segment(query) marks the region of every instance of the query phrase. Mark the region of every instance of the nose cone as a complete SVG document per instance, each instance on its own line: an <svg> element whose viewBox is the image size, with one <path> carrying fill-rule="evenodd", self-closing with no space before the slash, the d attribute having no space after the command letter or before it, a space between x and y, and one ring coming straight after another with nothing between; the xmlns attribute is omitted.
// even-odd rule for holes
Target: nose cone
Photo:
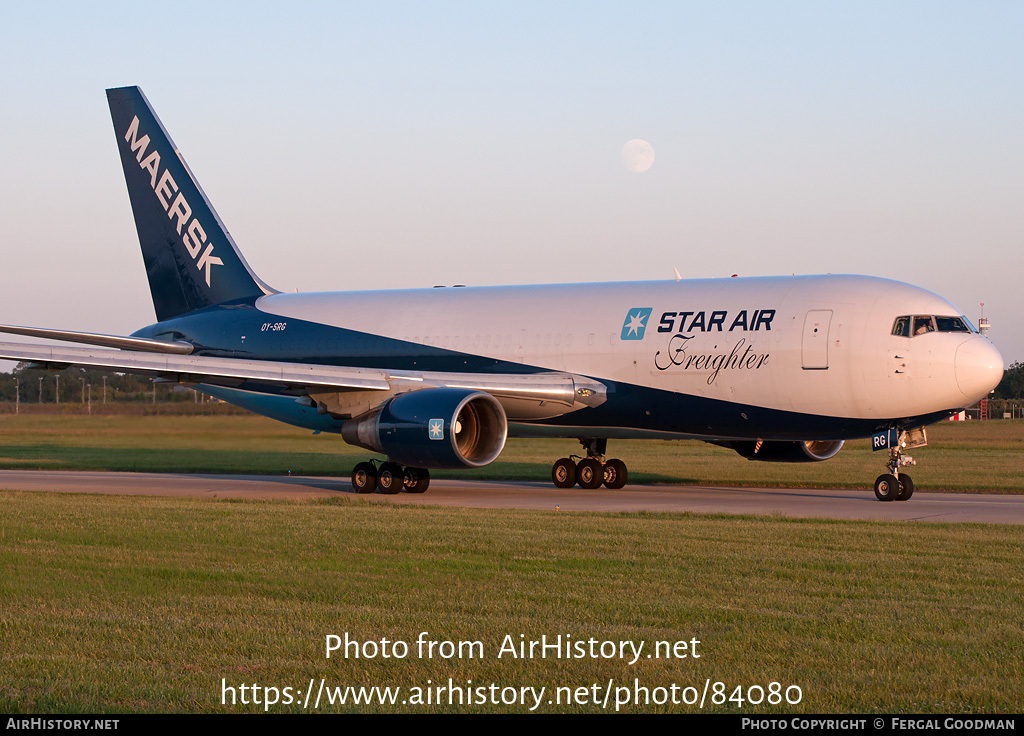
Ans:
<svg viewBox="0 0 1024 736"><path fill-rule="evenodd" d="M971 404L987 396L989 392L997 386L1003 375L1003 360L1001 354L986 338L975 336L966 341L959 346L955 355L955 374L958 387Z"/></svg>

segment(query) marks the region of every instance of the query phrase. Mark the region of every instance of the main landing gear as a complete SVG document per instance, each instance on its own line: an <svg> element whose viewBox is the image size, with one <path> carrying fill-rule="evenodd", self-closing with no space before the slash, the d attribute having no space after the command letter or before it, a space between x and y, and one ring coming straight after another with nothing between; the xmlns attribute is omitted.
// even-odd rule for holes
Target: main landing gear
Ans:
<svg viewBox="0 0 1024 736"><path fill-rule="evenodd" d="M575 455L557 460L552 467L552 481L557 488L569 488L576 484L585 489L596 489L603 484L610 489L622 489L628 480L628 471L624 462L618 459L605 460L607 439L580 438L580 442L586 449L587 457L581 458Z"/></svg>
<svg viewBox="0 0 1024 736"><path fill-rule="evenodd" d="M904 454L904 449L907 445L906 434L902 432L897 445L889 449L889 459L886 465L888 472L879 476L875 481L874 490L877 499L884 502L893 501L905 501L910 499L914 491L914 483L909 475L898 470L902 467L916 464L912 457Z"/></svg>
<svg viewBox="0 0 1024 736"><path fill-rule="evenodd" d="M357 493L371 493L376 490L383 494L396 494L403 490L408 493L423 493L428 489L430 477L428 470L420 468L404 467L396 463L373 460L357 464L353 470L351 478L353 490Z"/></svg>

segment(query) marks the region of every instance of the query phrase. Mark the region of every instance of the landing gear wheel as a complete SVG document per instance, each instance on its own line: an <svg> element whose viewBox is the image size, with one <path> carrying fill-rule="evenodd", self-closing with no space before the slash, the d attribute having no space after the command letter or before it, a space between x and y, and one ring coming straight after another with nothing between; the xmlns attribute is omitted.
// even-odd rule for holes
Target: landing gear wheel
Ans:
<svg viewBox="0 0 1024 736"><path fill-rule="evenodd" d="M927 444L927 439L923 428L907 430L898 430L891 428L885 434L885 442L889 444L889 457L886 466L888 473L881 476L875 481L875 494L880 501L908 501L914 493L914 483L910 476L899 469L917 464L914 459L905 453L906 448L921 447ZM893 432L897 432L896 440L892 441Z"/></svg>
<svg viewBox="0 0 1024 736"><path fill-rule="evenodd" d="M892 501L896 499L900 492L900 483L896 476L891 474L882 474L876 480L874 486L874 490L877 500L885 502Z"/></svg>
<svg viewBox="0 0 1024 736"><path fill-rule="evenodd" d="M914 490L914 483L909 475L902 473L897 477L900 484L900 490L895 500L900 501L904 501L908 500L912 497Z"/></svg>
<svg viewBox="0 0 1024 736"><path fill-rule="evenodd" d="M603 473L603 484L609 489L622 489L627 482L628 478L628 472L625 463L618 459L613 459L608 461L604 466Z"/></svg>
<svg viewBox="0 0 1024 736"><path fill-rule="evenodd" d="M406 492L411 493L424 493L429 486L430 476L427 469L415 468L405 468L404 475L404 487Z"/></svg>
<svg viewBox="0 0 1024 736"><path fill-rule="evenodd" d="M373 493L377 485L377 472L374 466L368 462L364 462L356 465L352 472L351 481L353 489L357 494Z"/></svg>
<svg viewBox="0 0 1024 736"><path fill-rule="evenodd" d="M593 458L586 458L577 463L576 470L577 482L580 487L584 489L595 489L599 487L603 481L603 468L601 463L597 460Z"/></svg>
<svg viewBox="0 0 1024 736"><path fill-rule="evenodd" d="M390 495L399 493L403 487L405 477L403 467L395 463L387 462L380 466L379 472L377 478L378 489L380 493Z"/></svg>
<svg viewBox="0 0 1024 736"><path fill-rule="evenodd" d="M570 458L561 458L555 462L552 468L552 482L558 488L570 488L575 485L577 476L576 465Z"/></svg>

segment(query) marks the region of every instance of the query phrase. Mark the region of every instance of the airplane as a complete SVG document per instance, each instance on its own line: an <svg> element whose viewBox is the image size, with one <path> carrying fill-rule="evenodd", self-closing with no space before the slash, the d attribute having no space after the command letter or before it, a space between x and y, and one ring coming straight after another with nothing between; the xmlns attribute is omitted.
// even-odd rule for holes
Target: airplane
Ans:
<svg viewBox="0 0 1024 736"><path fill-rule="evenodd" d="M0 342L0 356L51 370L73 365L144 374L188 386L257 413L307 429L340 434L345 441L388 458L357 463L351 477L355 492L426 492L432 469L482 467L499 457L508 436L577 438L586 454L560 458L552 465L552 481L558 488L622 488L629 478L626 464L607 455L608 440L639 438L700 440L731 448L751 461L812 462L831 459L849 439L871 438L873 449L887 451L886 471L874 481L879 501L906 501L914 492L906 450L927 443L924 427L984 398L1003 376L1003 357L953 304L930 291L897 281L869 276L831 275L485 287L465 286L327 293L279 293L252 271L140 88L127 86L106 91L157 320L129 336L0 325L0 332L78 343L75 347Z"/></svg>

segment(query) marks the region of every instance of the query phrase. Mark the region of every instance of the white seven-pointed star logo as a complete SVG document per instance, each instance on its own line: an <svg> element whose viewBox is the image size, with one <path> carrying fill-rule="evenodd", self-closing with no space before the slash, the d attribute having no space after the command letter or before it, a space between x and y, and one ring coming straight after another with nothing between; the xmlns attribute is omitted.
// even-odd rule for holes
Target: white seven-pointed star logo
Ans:
<svg viewBox="0 0 1024 736"><path fill-rule="evenodd" d="M623 340L643 340L647 323L652 313L652 308L647 307L645 308L635 308L628 310L622 328L620 338Z"/></svg>
<svg viewBox="0 0 1024 736"><path fill-rule="evenodd" d="M644 322L645 316L639 311L635 314L630 314L627 326L629 335L634 335L639 334L639 330L645 326Z"/></svg>
<svg viewBox="0 0 1024 736"><path fill-rule="evenodd" d="M431 419L428 423L429 438L432 440L439 440L443 439L443 431L444 419Z"/></svg>

